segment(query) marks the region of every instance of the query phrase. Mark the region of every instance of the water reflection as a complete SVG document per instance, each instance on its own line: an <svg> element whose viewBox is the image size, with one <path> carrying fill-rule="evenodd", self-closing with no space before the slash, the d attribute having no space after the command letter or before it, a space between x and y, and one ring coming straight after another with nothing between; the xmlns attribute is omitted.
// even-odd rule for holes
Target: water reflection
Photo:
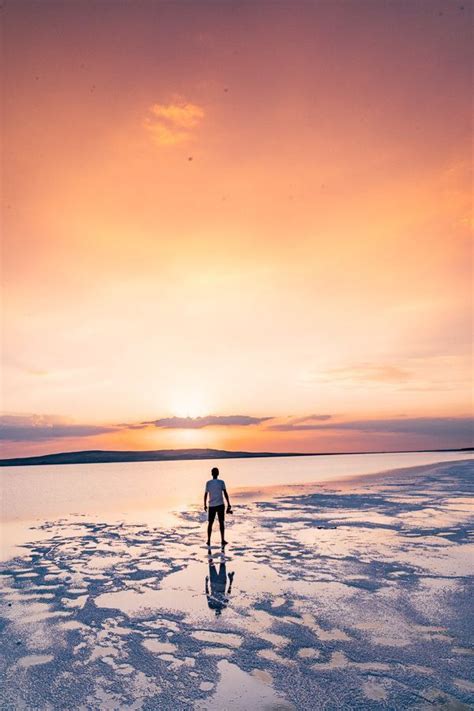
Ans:
<svg viewBox="0 0 474 711"><path fill-rule="evenodd" d="M234 572L227 573L226 564L224 560L219 563L219 571L217 571L216 563L213 558L209 558L209 572L205 579L205 591L209 608L215 611L216 616L220 616L222 612L227 606L229 602L229 597L231 593L234 576Z"/></svg>

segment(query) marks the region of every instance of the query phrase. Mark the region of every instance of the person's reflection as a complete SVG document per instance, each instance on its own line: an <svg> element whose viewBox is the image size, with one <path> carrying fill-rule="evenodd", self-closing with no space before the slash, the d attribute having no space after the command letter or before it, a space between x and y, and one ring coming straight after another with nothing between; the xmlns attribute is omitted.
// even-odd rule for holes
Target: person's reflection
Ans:
<svg viewBox="0 0 474 711"><path fill-rule="evenodd" d="M215 611L216 616L220 616L223 610L227 607L229 600L229 595L231 594L234 572L227 574L225 562L221 562L219 566L219 572L217 572L216 566L212 558L209 559L209 574L205 580L205 590L209 608ZM229 583L227 588L227 578Z"/></svg>

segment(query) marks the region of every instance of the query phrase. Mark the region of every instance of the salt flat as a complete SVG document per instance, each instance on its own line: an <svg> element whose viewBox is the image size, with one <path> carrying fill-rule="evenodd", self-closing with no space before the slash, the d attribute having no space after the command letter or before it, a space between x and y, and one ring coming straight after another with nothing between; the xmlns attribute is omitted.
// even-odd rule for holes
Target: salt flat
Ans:
<svg viewBox="0 0 474 711"><path fill-rule="evenodd" d="M474 560L472 488L474 462L467 460L399 470L390 474L268 492L246 492L234 502L235 516L227 518L229 544L224 555L218 547L206 550L204 514L199 508L178 511L162 525L102 520L78 514L36 524L20 555L3 564L1 601L3 701L4 709L402 709L466 709L474 706L472 595Z"/></svg>

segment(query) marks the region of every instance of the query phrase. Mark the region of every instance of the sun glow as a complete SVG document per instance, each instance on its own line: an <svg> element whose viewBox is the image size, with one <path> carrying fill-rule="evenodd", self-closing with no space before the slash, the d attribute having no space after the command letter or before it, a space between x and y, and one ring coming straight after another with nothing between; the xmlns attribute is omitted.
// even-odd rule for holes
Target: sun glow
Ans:
<svg viewBox="0 0 474 711"><path fill-rule="evenodd" d="M178 447L200 447L205 446L207 439L206 431L194 429L181 429L179 430L175 430L172 434L173 446Z"/></svg>
<svg viewBox="0 0 474 711"><path fill-rule="evenodd" d="M3 457L22 457L61 451L157 449L195 447L284 452L348 451L469 447L473 443L465 418L472 410L472 277L471 54L470 9L468 2L267 2L241 3L185 2L25 2L2 2L4 61L5 118L1 134L8 149L2 158L2 373L0 434ZM400 417L413 422L406 432Z"/></svg>
<svg viewBox="0 0 474 711"><path fill-rule="evenodd" d="M179 417L188 417L195 418L209 415L211 409L208 401L205 397L203 393L186 391L182 393L176 394L173 398L170 409L174 416Z"/></svg>

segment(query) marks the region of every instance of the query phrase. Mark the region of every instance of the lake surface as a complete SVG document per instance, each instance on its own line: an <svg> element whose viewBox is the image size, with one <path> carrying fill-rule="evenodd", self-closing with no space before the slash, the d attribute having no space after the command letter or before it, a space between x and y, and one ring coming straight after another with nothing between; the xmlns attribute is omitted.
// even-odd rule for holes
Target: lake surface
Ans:
<svg viewBox="0 0 474 711"><path fill-rule="evenodd" d="M13 467L2 468L0 472L1 500L1 519L3 523L42 520L73 515L101 515L108 518L111 514L128 516L136 512L164 512L174 510L181 511L193 505L200 505L203 495L204 483L210 476L210 468L217 465L231 495L236 488L258 488L270 486L314 483L342 479L394 469L428 464L436 462L473 458L472 452L424 452L409 453L338 455L161 462L146 462Z"/></svg>
<svg viewBox="0 0 474 711"><path fill-rule="evenodd" d="M222 550L215 530L210 548L205 545L206 515L202 509L202 487L213 461L35 467L0 472L6 523L2 524L2 550L7 562L0 566L0 615L4 708L199 710L215 708L240 711L265 708L284 711L322 711L329 709L474 709L472 594L474 560L472 488L474 459L469 453L437 453L230 460L218 461L236 506L226 521L228 546ZM362 476L392 469L388 476ZM6 549L9 535L14 548Z"/></svg>
<svg viewBox="0 0 474 711"><path fill-rule="evenodd" d="M212 462L152 463L35 468L4 472L4 511L10 520L1 529L12 531L18 548L0 568L0 616L4 709L123 709L169 711L277 709L291 711L418 709L474 709L472 588L474 564L472 485L474 464L472 456L426 454L378 455L223 461L221 466L236 506L227 520L227 547L222 550L215 530L211 547L205 546L206 516L202 508L202 488ZM389 476L359 476L393 468ZM39 515L30 523L12 516ZM240 495L238 485L254 486Z"/></svg>

